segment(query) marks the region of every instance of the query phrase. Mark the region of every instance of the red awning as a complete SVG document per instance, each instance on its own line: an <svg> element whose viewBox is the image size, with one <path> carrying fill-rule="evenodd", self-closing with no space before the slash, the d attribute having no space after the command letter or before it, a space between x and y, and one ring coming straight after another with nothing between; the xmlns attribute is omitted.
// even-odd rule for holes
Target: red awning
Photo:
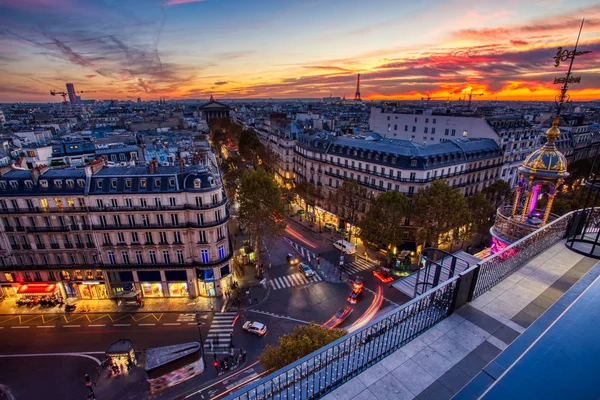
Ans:
<svg viewBox="0 0 600 400"><path fill-rule="evenodd" d="M27 284L21 284L17 292L19 294L29 294L50 295L55 293L59 290L56 284L42 283L29 283Z"/></svg>

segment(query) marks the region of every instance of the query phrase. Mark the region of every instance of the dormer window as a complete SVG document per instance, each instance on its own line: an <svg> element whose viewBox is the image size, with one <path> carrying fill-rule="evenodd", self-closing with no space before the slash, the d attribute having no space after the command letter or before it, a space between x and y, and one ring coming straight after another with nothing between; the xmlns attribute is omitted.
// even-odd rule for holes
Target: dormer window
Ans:
<svg viewBox="0 0 600 400"><path fill-rule="evenodd" d="M199 179L195 179L194 182L194 188L199 189L197 188L201 188L201 180Z"/></svg>
<svg viewBox="0 0 600 400"><path fill-rule="evenodd" d="M62 181L60 180L54 180L54 185L58 188L62 188Z"/></svg>
<svg viewBox="0 0 600 400"><path fill-rule="evenodd" d="M6 185L6 181L0 181L0 189L5 190L7 186Z"/></svg>
<svg viewBox="0 0 600 400"><path fill-rule="evenodd" d="M175 178L169 178L169 187L175 187Z"/></svg>
<svg viewBox="0 0 600 400"><path fill-rule="evenodd" d="M116 189L117 187L117 179L112 179L111 182L111 187L112 189Z"/></svg>
<svg viewBox="0 0 600 400"><path fill-rule="evenodd" d="M102 189L103 185L103 181L99 180L98 182L97 180L97 187L98 189Z"/></svg>
<svg viewBox="0 0 600 400"><path fill-rule="evenodd" d="M140 188L146 188L146 183L147 185L146 179L140 179Z"/></svg>
<svg viewBox="0 0 600 400"><path fill-rule="evenodd" d="M417 167L417 160L411 160L411 166L415 167L416 165Z"/></svg>
<svg viewBox="0 0 600 400"><path fill-rule="evenodd" d="M66 182L67 187L69 188L73 188L74 186L74 181L71 179L67 179Z"/></svg>
<svg viewBox="0 0 600 400"><path fill-rule="evenodd" d="M214 186L215 184L214 178L212 177L208 177L208 181L211 186Z"/></svg>
<svg viewBox="0 0 600 400"><path fill-rule="evenodd" d="M12 189L17 189L18 185L17 181L13 181L15 180L11 181L10 180L9 184Z"/></svg>
<svg viewBox="0 0 600 400"><path fill-rule="evenodd" d="M154 186L156 189L160 189L161 185L161 180L160 178L156 178L155 180L154 178Z"/></svg>
<svg viewBox="0 0 600 400"><path fill-rule="evenodd" d="M40 180L40 184L41 188L46 189L48 188L48 181L46 180Z"/></svg>
<svg viewBox="0 0 600 400"><path fill-rule="evenodd" d="M125 181L125 185L126 189L131 189L132 185L132 180L130 179L126 179Z"/></svg>
<svg viewBox="0 0 600 400"><path fill-rule="evenodd" d="M77 183L80 188L84 188L85 186L85 180L81 179L79 179L78 178Z"/></svg>
<svg viewBox="0 0 600 400"><path fill-rule="evenodd" d="M33 181L29 180L27 180L23 183L25 183L25 187L28 189L32 189L33 187Z"/></svg>

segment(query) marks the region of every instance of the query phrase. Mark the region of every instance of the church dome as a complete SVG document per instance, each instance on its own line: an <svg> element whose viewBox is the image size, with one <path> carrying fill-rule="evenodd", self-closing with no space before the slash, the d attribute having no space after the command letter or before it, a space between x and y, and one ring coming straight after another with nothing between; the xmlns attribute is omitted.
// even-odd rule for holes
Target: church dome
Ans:
<svg viewBox="0 0 600 400"><path fill-rule="evenodd" d="M525 176L529 175L546 180L557 180L566 178L570 175L567 171L567 161L565 156L556 148L555 141L559 136L560 132L558 128L559 118L553 119L552 127L546 132L547 142L543 147L533 152L527 157L519 168L519 172Z"/></svg>

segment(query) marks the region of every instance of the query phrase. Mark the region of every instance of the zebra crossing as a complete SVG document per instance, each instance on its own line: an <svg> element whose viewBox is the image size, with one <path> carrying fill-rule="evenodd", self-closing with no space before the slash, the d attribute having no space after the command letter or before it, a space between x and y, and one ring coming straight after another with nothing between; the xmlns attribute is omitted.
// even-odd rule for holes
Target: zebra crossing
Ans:
<svg viewBox="0 0 600 400"><path fill-rule="evenodd" d="M356 273L367 270L371 269L376 265L374 264L364 260L357 257L356 257L355 261L345 264L342 270L348 273Z"/></svg>
<svg viewBox="0 0 600 400"><path fill-rule="evenodd" d="M296 286L301 286L309 284L314 282L318 282L323 281L319 274L315 272L314 276L311 278L306 278L302 273L296 273L284 276L274 278L267 281L267 284L271 286L272 289L277 290L283 289Z"/></svg>
<svg viewBox="0 0 600 400"><path fill-rule="evenodd" d="M215 313L204 345L206 350L209 351L215 352L228 350L231 342L231 334L234 329L234 323L237 317L237 312L222 312L220 313Z"/></svg>

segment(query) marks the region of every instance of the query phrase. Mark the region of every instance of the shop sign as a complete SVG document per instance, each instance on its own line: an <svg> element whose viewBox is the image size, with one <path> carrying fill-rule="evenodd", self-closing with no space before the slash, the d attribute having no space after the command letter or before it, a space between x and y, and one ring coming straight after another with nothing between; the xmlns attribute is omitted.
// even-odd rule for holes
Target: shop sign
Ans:
<svg viewBox="0 0 600 400"><path fill-rule="evenodd" d="M82 284L87 285L98 285L101 283L98 281L83 281Z"/></svg>

